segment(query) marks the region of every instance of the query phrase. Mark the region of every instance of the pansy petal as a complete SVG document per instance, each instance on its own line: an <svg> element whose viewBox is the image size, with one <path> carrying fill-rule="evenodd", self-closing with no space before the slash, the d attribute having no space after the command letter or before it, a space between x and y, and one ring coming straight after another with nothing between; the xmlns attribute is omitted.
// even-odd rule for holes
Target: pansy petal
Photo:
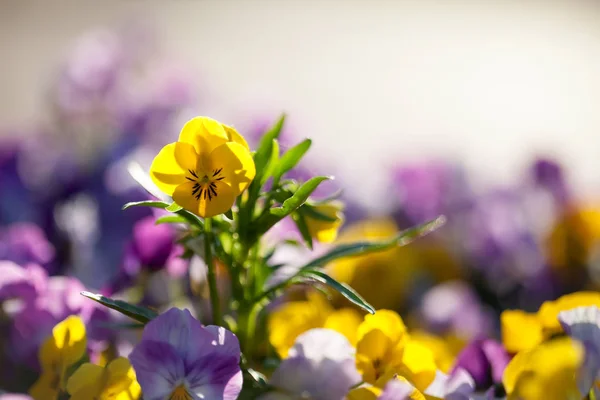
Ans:
<svg viewBox="0 0 600 400"><path fill-rule="evenodd" d="M152 162L150 169L150 175L152 180L160 190L169 195L172 195L177 186L187 181L186 176L191 176L190 170L195 172L197 165L198 155L192 146L188 143L176 142L164 146Z"/></svg>
<svg viewBox="0 0 600 400"><path fill-rule="evenodd" d="M188 382L189 390L201 399L213 399L235 400L241 391L243 380L242 372L239 366L239 352L237 356L227 356L207 355L197 361L193 364L187 367L186 381Z"/></svg>
<svg viewBox="0 0 600 400"><path fill-rule="evenodd" d="M55 350L59 355L61 363L66 366L72 365L83 357L86 351L87 342L85 326L80 318L75 316L70 316L58 324L53 329L52 334L51 345L46 345L47 347L40 353L40 360L44 366L49 360L45 357L51 353L50 346L53 346Z"/></svg>
<svg viewBox="0 0 600 400"><path fill-rule="evenodd" d="M58 389L55 384L56 377L54 373L48 372L44 372L32 386L29 390L29 394L31 395L34 400L41 400L56 399L58 395Z"/></svg>
<svg viewBox="0 0 600 400"><path fill-rule="evenodd" d="M102 381L101 379L104 373L104 368L98 365L89 363L85 363L78 368L68 380L66 387L67 391L71 396L70 398L74 400L84 400L94 398L99 395L102 388Z"/></svg>
<svg viewBox="0 0 600 400"><path fill-rule="evenodd" d="M202 217L210 217L222 214L228 211L233 205L235 201L235 194L229 185L220 181L216 181L209 184L214 186L203 185L199 188L195 182L187 182L178 186L173 194L174 201L182 207Z"/></svg>
<svg viewBox="0 0 600 400"><path fill-rule="evenodd" d="M185 309L172 308L148 323L145 327L141 338L145 341L165 342L171 345L179 355L182 360L200 357L204 351L203 346L205 346L213 340L213 336L203 328L200 322L192 316L189 310Z"/></svg>
<svg viewBox="0 0 600 400"><path fill-rule="evenodd" d="M248 144L242 135L239 134L235 128L222 124L225 130L228 137L229 141L239 144L246 148L249 152L250 150Z"/></svg>
<svg viewBox="0 0 600 400"><path fill-rule="evenodd" d="M424 391L433 381L435 379L437 367L432 352L428 348L417 342L409 341L405 347L402 360L403 366L403 370L407 371L406 375L418 389Z"/></svg>
<svg viewBox="0 0 600 400"><path fill-rule="evenodd" d="M175 348L167 343L143 339L133 350L129 356L129 359L136 372L137 379L143 391L145 400L161 400L168 396L175 388L177 383L185 376L184 364L182 359L177 352Z"/></svg>
<svg viewBox="0 0 600 400"><path fill-rule="evenodd" d="M366 315L363 322L359 327L358 332L358 339L359 341L370 331L375 329L380 331L388 337L393 343L408 336L406 334L407 330L406 327L399 315L393 311L387 310L378 310L377 313Z"/></svg>
<svg viewBox="0 0 600 400"><path fill-rule="evenodd" d="M532 348L542 342L543 338L543 330L542 325L536 314L532 314L519 310L507 310L501 313L501 320L502 340L506 350L510 353L516 353L522 350L527 350Z"/></svg>
<svg viewBox="0 0 600 400"><path fill-rule="evenodd" d="M386 385L382 394L378 398L378 400L425 400L425 397L414 387L405 379L400 376L399 378L390 380Z"/></svg>
<svg viewBox="0 0 600 400"><path fill-rule="evenodd" d="M211 170L217 170L222 168L222 175L225 181L230 184L234 191L234 196L236 197L243 192L254 178L256 171L254 161L249 151L243 146L237 143L229 142L216 148L211 152L209 157Z"/></svg>
<svg viewBox="0 0 600 400"><path fill-rule="evenodd" d="M208 154L215 148L228 141L228 136L222 124L208 117L195 117L185 124L180 133L178 141L192 145L194 147L197 154Z"/></svg>
<svg viewBox="0 0 600 400"><path fill-rule="evenodd" d="M128 391L135 380L135 373L128 359L124 357L118 357L109 363L106 368L107 379L105 385L105 390L115 394Z"/></svg>
<svg viewBox="0 0 600 400"><path fill-rule="evenodd" d="M207 331L212 334L213 337L209 345L205 345L206 354L212 354L219 357L232 357L239 360L241 352L238 338L231 331L219 326L210 325L203 328Z"/></svg>

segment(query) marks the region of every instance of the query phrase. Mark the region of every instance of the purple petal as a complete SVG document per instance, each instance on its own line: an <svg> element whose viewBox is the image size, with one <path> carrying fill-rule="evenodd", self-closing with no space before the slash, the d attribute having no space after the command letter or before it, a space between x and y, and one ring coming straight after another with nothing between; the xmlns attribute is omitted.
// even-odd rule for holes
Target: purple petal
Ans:
<svg viewBox="0 0 600 400"><path fill-rule="evenodd" d="M469 373L473 379L477 388L487 389L492 384L491 373L491 367L487 359L486 355L481 346L481 340L475 340L468 344L461 352L458 356L454 367L454 371L459 370L463 370Z"/></svg>
<svg viewBox="0 0 600 400"><path fill-rule="evenodd" d="M35 264L31 264L24 268L11 261L0 261L0 301L12 298L19 298L25 301L32 301L35 297L37 292L42 289L47 278L44 270Z"/></svg>
<svg viewBox="0 0 600 400"><path fill-rule="evenodd" d="M471 395L475 390L475 382L469 373L466 370L458 368L451 376L446 383L446 386L444 399L449 400L469 400Z"/></svg>
<svg viewBox="0 0 600 400"><path fill-rule="evenodd" d="M288 357L303 357L315 361L320 361L324 359L329 359L340 362L354 358L355 350L346 338L337 332L330 329L319 328L312 329L298 336L293 347L289 350Z"/></svg>
<svg viewBox="0 0 600 400"><path fill-rule="evenodd" d="M172 227L168 224L164 224L156 225L154 217L150 216L143 219L136 223L133 230L133 246L139 258L142 265L154 270L159 269L164 267L174 246L175 233Z"/></svg>
<svg viewBox="0 0 600 400"><path fill-rule="evenodd" d="M511 358L505 349L502 344L492 339L487 339L482 342L481 346L484 353L491 368L492 381L495 383L501 383L504 371Z"/></svg>
<svg viewBox="0 0 600 400"><path fill-rule="evenodd" d="M182 359L174 347L167 343L143 339L133 350L129 356L129 359L136 373L137 379L143 391L145 400L161 400L166 397L174 390L176 385L185 377L184 364Z"/></svg>
<svg viewBox="0 0 600 400"><path fill-rule="evenodd" d="M193 364L186 368L186 380L188 383L190 391L200 398L215 399L235 400L241 391L243 383L243 379L241 370L239 366L239 352L237 356L229 356L221 357L208 355L198 360Z"/></svg>
<svg viewBox="0 0 600 400"><path fill-rule="evenodd" d="M144 329L142 339L146 340L169 343L175 349L182 359L193 363L196 360L201 358L204 354L209 353L214 350L210 345L215 339L214 335L208 330L203 327L199 321L195 319L187 309L183 310L175 308L171 308L148 323Z"/></svg>
<svg viewBox="0 0 600 400"><path fill-rule="evenodd" d="M406 381L395 379L391 379L386 385L382 394L378 398L378 400L411 400L411 395L416 389Z"/></svg>
<svg viewBox="0 0 600 400"><path fill-rule="evenodd" d="M209 346L205 346L206 353L215 357L226 358L232 358L239 362L241 352L239 342L235 334L224 328L218 326L210 325L203 328L212 334L212 339Z"/></svg>

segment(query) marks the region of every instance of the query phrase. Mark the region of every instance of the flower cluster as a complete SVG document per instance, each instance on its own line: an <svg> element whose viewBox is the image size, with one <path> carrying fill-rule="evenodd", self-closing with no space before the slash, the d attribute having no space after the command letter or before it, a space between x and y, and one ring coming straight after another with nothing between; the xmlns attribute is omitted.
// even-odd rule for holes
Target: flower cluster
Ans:
<svg viewBox="0 0 600 400"><path fill-rule="evenodd" d="M52 92L53 132L63 131L69 140L43 149L21 140L0 144L0 393L0 399L67 400L197 400L201 399L318 400L534 400L595 399L600 397L600 298L597 264L600 239L600 210L576 199L558 165L550 160L536 160L524 180L513 186L477 192L462 167L439 162L396 167L389 176L393 208L371 215L343 193L326 189L331 176L313 176L304 158L313 143L309 138L295 142L284 116L258 132L246 132L208 117L191 117L174 136L173 119L191 100L183 75L161 63L155 41L137 26L125 31L99 31L77 43ZM129 95L138 84L146 88L139 98ZM144 46L130 47L131 34Z"/></svg>

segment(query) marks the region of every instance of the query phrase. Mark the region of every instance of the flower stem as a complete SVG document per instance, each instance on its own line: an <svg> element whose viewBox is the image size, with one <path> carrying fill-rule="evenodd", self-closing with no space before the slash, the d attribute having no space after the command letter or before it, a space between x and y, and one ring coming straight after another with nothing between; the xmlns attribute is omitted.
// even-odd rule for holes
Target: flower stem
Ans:
<svg viewBox="0 0 600 400"><path fill-rule="evenodd" d="M204 230L205 262L207 266L207 276L210 294L213 324L220 326L222 326L222 318L220 308L220 303L216 279L215 266L213 261L211 244L212 244L212 222L210 218L205 218L204 223Z"/></svg>

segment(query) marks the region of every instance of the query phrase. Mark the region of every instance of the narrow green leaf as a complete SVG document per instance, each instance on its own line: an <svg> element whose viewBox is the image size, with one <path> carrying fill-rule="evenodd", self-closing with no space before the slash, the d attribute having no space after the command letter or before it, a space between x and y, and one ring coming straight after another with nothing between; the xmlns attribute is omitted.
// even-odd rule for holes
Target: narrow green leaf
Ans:
<svg viewBox="0 0 600 400"><path fill-rule="evenodd" d="M80 294L107 307L117 311L131 318L144 324L158 316L158 313L150 309L130 304L124 301L111 299L99 294L95 294L90 292L85 291Z"/></svg>
<svg viewBox="0 0 600 400"><path fill-rule="evenodd" d="M145 325L137 322L109 322L95 321L91 320L90 324L95 327L118 330L135 329L143 329Z"/></svg>
<svg viewBox="0 0 600 400"><path fill-rule="evenodd" d="M300 276L312 279L328 286L337 291L348 300L371 314L375 314L375 309L351 287L343 283L339 282L322 271L314 270L305 270L300 273Z"/></svg>
<svg viewBox="0 0 600 400"><path fill-rule="evenodd" d="M278 121L264 134L260 141L257 149L254 155L254 159L256 168L256 172L255 181L257 177L260 181L264 172L272 153L273 140L278 138L281 132L285 119L285 115L282 115Z"/></svg>
<svg viewBox="0 0 600 400"><path fill-rule="evenodd" d="M325 254L313 260L300 269L307 269L315 267L322 267L330 262L343 257L356 256L386 250L395 246L403 246L413 241L418 238L426 235L437 229L445 223L445 217L441 216L424 224L407 229L399 233L398 235L391 239L380 241L369 241L345 244L341 244L333 248Z"/></svg>
<svg viewBox="0 0 600 400"><path fill-rule="evenodd" d="M275 185L277 184L283 175L295 167L309 149L312 143L311 139L305 139L305 140L296 145L290 149L285 153L283 155L277 164L273 174L274 181Z"/></svg>
<svg viewBox="0 0 600 400"><path fill-rule="evenodd" d="M193 213L188 211L184 209L179 209L181 210L176 211L176 213L184 218L192 225L196 226L202 230L204 226L203 220L198 216Z"/></svg>
<svg viewBox="0 0 600 400"><path fill-rule="evenodd" d="M338 220L338 218L329 216L324 214L320 212L314 207L308 204L305 204L301 207L300 207L298 211L305 216L307 216L315 220L319 220L329 222L334 222Z"/></svg>
<svg viewBox="0 0 600 400"><path fill-rule="evenodd" d="M307 226L304 216L297 212L292 213L292 218L305 243L307 247L311 250L313 249L313 241Z"/></svg>
<svg viewBox="0 0 600 400"><path fill-rule="evenodd" d="M125 204L122 208L123 211L132 207L143 206L158 208L164 209L168 207L170 205L169 204L161 201L147 200L143 201L131 202Z"/></svg>
<svg viewBox="0 0 600 400"><path fill-rule="evenodd" d="M271 149L271 153L268 161L264 168L261 178L261 186L265 184L268 179L272 176L277 166L279 159L279 144L277 140L273 138Z"/></svg>
<svg viewBox="0 0 600 400"><path fill-rule="evenodd" d="M320 205L330 203L330 202L338 199L343 193L343 189L340 189L325 198L317 199L311 199L311 205Z"/></svg>
<svg viewBox="0 0 600 400"><path fill-rule="evenodd" d="M179 211L182 210L182 207L177 204L174 202L167 207L166 208L167 211L172 212L174 213Z"/></svg>
<svg viewBox="0 0 600 400"><path fill-rule="evenodd" d="M183 216L179 215L167 215L159 218L155 221L156 226L157 225L167 223L184 223L188 222Z"/></svg>
<svg viewBox="0 0 600 400"><path fill-rule="evenodd" d="M290 197L284 201L281 207L271 208L270 213L279 217L284 217L290 214L302 205L320 184L321 183L326 180L332 179L332 177L318 176L310 179L300 186L296 192Z"/></svg>

